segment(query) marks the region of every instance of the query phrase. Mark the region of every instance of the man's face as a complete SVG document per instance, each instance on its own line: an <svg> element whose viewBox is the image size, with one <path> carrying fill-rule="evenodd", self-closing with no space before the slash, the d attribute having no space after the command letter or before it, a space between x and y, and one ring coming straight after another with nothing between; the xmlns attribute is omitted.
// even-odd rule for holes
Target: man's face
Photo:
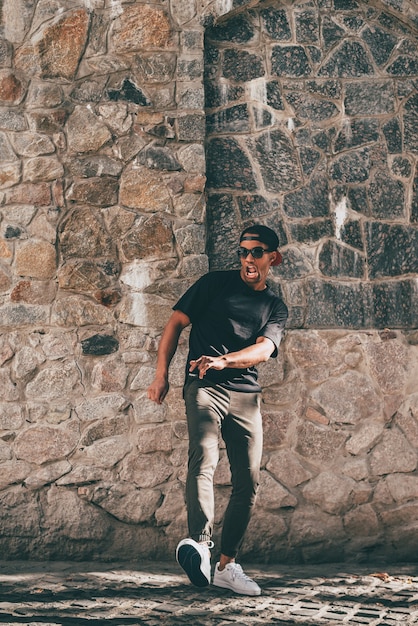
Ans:
<svg viewBox="0 0 418 626"><path fill-rule="evenodd" d="M250 252L246 257L240 257L241 267L240 276L247 285L255 290L261 290L265 289L267 276L272 262L275 258L276 252L265 252L261 258L254 258ZM256 240L249 241L240 241L240 247L250 250L256 247L260 247L267 251L269 247L265 244ZM246 233L246 235L251 236L251 233Z"/></svg>

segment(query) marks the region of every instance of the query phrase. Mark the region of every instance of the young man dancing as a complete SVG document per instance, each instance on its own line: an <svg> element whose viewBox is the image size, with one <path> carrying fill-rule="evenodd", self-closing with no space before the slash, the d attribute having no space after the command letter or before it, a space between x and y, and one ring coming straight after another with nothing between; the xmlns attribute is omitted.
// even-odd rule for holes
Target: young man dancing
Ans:
<svg viewBox="0 0 418 626"><path fill-rule="evenodd" d="M275 232L264 225L255 224L246 228L241 235L238 252L241 268L237 270L209 272L188 289L173 308L173 312L163 332L159 346L155 378L148 390L148 397L158 404L162 403L169 389L168 370L183 329L192 323L189 344L189 353L184 392L189 438L188 469L186 488L189 535L178 544L175 556L193 584L202 587L211 583L210 550L213 546L214 502L213 476L219 459L218 438L219 428L225 444L231 471L232 489L222 528L220 561L214 567L213 584L244 595L260 596L261 590L257 583L247 576L235 560L244 537L255 501L258 488L262 447L261 388L257 380L256 365L276 356L288 313L285 303L271 291L266 282L270 267L280 264L279 240Z"/></svg>

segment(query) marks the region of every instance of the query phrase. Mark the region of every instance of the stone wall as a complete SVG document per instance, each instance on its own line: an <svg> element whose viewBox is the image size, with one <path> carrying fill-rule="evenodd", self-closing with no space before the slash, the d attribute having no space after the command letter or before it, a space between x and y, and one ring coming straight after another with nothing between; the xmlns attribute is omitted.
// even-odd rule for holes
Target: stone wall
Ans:
<svg viewBox="0 0 418 626"><path fill-rule="evenodd" d="M188 336L186 332L171 368L171 392L161 408L147 401L146 389L153 376L159 336L173 304L186 287L209 268L232 267L237 232L254 218L279 229L285 263L272 274L272 285L287 301L291 315L279 359L261 367L265 444L259 500L244 549L248 559L306 561L345 559L415 559L417 553L418 455L417 215L418 15L414 2L334 0L274 2L239 1L1 0L0 67L0 544L3 558L172 558L175 545L186 532L184 490L187 438L181 391ZM216 475L217 515L216 540L229 488L229 473L223 449Z"/></svg>

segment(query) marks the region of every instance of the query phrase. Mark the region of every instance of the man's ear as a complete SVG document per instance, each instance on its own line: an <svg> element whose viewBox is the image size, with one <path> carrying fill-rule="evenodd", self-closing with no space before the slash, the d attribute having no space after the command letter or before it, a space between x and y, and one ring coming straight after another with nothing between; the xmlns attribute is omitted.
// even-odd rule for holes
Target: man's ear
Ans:
<svg viewBox="0 0 418 626"><path fill-rule="evenodd" d="M272 266L278 266L282 261L282 257L281 253L277 250L275 252L274 250L275 258L272 260L271 265Z"/></svg>

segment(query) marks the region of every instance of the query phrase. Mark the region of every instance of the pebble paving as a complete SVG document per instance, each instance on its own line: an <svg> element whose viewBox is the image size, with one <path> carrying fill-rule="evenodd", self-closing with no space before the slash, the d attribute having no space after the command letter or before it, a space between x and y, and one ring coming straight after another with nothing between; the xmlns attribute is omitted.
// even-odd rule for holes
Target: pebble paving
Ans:
<svg viewBox="0 0 418 626"><path fill-rule="evenodd" d="M176 563L168 562L131 564L121 563L0 562L0 625L13 626L20 624L31 626L150 626L187 624L191 626L275 625L322 626L407 626L418 623L418 565L396 565L385 571L377 568L342 564L331 564L317 566L253 565L244 564L246 572L255 578L262 588L262 595L255 598L236 595L229 591L211 586L201 590L191 586Z"/></svg>

